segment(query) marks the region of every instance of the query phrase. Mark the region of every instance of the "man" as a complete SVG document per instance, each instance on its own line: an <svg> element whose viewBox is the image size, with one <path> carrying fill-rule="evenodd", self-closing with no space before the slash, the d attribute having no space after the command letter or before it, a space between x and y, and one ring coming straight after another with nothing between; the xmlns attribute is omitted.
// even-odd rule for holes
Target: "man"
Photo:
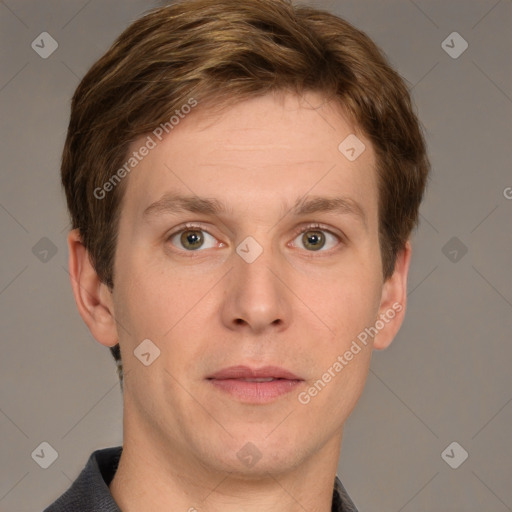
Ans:
<svg viewBox="0 0 512 512"><path fill-rule="evenodd" d="M405 313L407 275L411 256L410 235L415 225L429 169L424 140L405 85L369 38L340 18L308 7L296 7L283 0L189 0L154 10L131 25L85 76L73 97L71 117L62 163L62 178L73 225L68 237L71 281L79 312L97 341L111 348L118 364L124 397L124 447L97 450L71 488L46 511L224 511L352 511L357 510L336 475L344 424L363 391L373 349L386 349L399 329Z"/></svg>

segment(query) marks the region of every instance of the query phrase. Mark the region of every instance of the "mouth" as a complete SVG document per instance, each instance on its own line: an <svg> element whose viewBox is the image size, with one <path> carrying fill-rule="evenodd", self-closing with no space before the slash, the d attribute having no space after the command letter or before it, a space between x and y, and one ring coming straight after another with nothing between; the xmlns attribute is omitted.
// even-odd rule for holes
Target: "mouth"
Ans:
<svg viewBox="0 0 512 512"><path fill-rule="evenodd" d="M219 371L212 375L207 377L207 381L211 383L215 388L237 400L244 403L257 404L263 404L271 402L291 392L305 380L283 368L272 366L268 366L261 368L253 368L246 366L233 366Z"/></svg>

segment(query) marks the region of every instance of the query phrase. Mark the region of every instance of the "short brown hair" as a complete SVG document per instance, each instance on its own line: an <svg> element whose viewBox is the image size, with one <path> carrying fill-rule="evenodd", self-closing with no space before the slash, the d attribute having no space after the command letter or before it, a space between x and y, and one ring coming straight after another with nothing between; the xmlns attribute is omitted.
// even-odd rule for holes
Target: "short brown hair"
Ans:
<svg viewBox="0 0 512 512"><path fill-rule="evenodd" d="M430 166L421 128L412 107L409 93L403 80L368 36L337 16L311 7L294 5L288 0L185 0L152 10L129 26L85 75L73 96L70 121L63 153L61 172L73 229L77 228L100 280L113 289L115 278L113 271L120 208L126 179L98 198L98 192L126 162L130 143L164 123L193 98L202 109L214 105L231 105L235 102L276 91L317 91L341 105L353 124L370 139L376 154L379 191L379 234L384 280L392 275L397 254L403 248L416 224ZM112 349L122 375L119 344Z"/></svg>

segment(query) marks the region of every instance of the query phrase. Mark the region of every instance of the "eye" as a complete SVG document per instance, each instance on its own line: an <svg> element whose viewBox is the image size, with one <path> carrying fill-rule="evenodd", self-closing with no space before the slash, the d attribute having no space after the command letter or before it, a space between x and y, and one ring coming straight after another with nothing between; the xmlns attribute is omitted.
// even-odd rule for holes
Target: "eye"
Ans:
<svg viewBox="0 0 512 512"><path fill-rule="evenodd" d="M217 242L215 238L202 228L198 226L185 226L187 227L169 236L168 240L175 246L185 249L187 251L196 251L199 249L207 249L215 247Z"/></svg>
<svg viewBox="0 0 512 512"><path fill-rule="evenodd" d="M206 231L203 227L194 225L188 225L180 230L170 235L168 239L172 244L179 249L183 249L188 252L198 251L200 249L210 249L216 247L220 247L224 245ZM341 240L340 236L336 235L329 230L319 225L312 225L301 229L292 244L295 246L298 239L300 244L310 252L326 251L334 247L339 244Z"/></svg>
<svg viewBox="0 0 512 512"><path fill-rule="evenodd" d="M309 251L320 251L323 249L328 250L338 245L340 241L340 237L332 233L328 230L318 225L312 225L314 226L309 226L304 229L300 230L299 235L294 240L294 246L296 240L300 239L300 243Z"/></svg>

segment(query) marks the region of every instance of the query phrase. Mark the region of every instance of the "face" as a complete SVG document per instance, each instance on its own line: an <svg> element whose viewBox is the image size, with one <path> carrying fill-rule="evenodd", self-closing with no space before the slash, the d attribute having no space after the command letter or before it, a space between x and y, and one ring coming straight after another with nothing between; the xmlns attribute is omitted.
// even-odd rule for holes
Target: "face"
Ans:
<svg viewBox="0 0 512 512"><path fill-rule="evenodd" d="M367 331L390 306L385 300L378 235L377 187L374 154L370 142L358 133L366 149L352 162L337 148L354 130L336 107L324 103L321 97L311 92L301 99L292 95L263 97L242 102L217 115L196 109L146 155L128 177L120 217L112 307L121 328L118 332L125 372L125 435L135 431L161 453L219 470L248 473L285 470L339 443L343 424L361 394L368 371L372 346L394 322L389 319L374 339ZM148 367L133 355L143 340L152 340L144 346ZM132 146L139 148L147 138L143 137Z"/></svg>

